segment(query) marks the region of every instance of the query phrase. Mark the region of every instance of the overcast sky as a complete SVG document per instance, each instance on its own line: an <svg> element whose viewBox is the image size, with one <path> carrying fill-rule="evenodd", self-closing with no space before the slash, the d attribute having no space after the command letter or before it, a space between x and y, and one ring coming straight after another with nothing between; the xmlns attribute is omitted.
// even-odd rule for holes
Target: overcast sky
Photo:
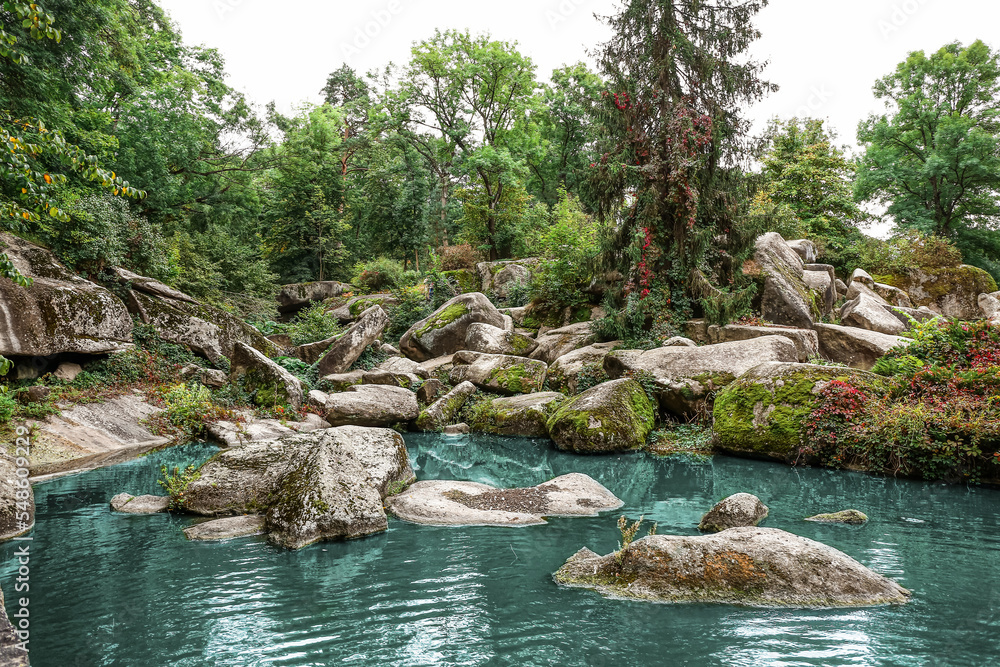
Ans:
<svg viewBox="0 0 1000 667"><path fill-rule="evenodd" d="M180 28L187 43L214 46L224 54L233 85L261 105L273 99L284 112L302 100L317 102L327 74L346 62L361 73L392 62L406 63L412 43L431 36L436 28L468 29L519 43L521 51L535 60L540 78L547 79L554 67L588 59L586 52L607 37L607 29L593 15L613 13L616 0L506 0L488 3L463 0L306 0L280 4L270 0L159 0ZM829 119L843 143L854 144L858 121L881 108L870 91L875 80L889 73L911 50L934 50L955 39L967 43L980 37L996 47L991 38L1000 20L1000 4L990 0L774 0L757 18L763 37L756 47L756 56L771 61L766 75L782 89L749 112L760 129L770 116L810 115Z"/></svg>

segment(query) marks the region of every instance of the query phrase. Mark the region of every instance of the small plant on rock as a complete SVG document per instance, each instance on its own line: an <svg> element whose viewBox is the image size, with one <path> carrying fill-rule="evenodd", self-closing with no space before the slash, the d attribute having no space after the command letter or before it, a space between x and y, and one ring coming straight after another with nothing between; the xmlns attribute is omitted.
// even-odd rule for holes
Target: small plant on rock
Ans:
<svg viewBox="0 0 1000 667"><path fill-rule="evenodd" d="M192 465L181 471L179 467L175 467L172 472L165 465L160 468L164 479L158 480L158 484L165 489L170 497L169 510L182 510L186 501L185 494L190 484L200 478L200 472Z"/></svg>

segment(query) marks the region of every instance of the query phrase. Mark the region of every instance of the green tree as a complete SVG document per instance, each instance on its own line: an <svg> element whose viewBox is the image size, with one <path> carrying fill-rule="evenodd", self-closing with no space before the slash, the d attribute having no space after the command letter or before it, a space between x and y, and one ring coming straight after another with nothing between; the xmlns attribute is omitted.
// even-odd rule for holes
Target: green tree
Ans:
<svg viewBox="0 0 1000 667"><path fill-rule="evenodd" d="M763 65L751 59L746 50L760 35L751 22L767 0L628 0L619 13L606 19L615 34L599 51L599 63L611 90L605 91L601 122L606 131L593 179L600 217L613 231L603 252L604 267L624 273L624 290L616 304L624 335L636 335L634 330L666 308L678 307L690 297L697 298L708 317L715 321L727 321L749 306L754 289L739 271L761 227L749 211L756 187L738 166L748 153L747 124L741 110L775 87L759 79Z"/></svg>
<svg viewBox="0 0 1000 667"><path fill-rule="evenodd" d="M929 56L922 51L914 52L889 75L875 83L875 96L885 101L889 114L871 117L859 125L858 140L866 149L858 170L855 192L859 199L888 205L887 212L901 228L911 228L953 240L966 256L966 261L978 264L1000 276L1000 240L996 232L1000 214L1000 63L998 55L980 40L966 47L959 43L949 44Z"/></svg>

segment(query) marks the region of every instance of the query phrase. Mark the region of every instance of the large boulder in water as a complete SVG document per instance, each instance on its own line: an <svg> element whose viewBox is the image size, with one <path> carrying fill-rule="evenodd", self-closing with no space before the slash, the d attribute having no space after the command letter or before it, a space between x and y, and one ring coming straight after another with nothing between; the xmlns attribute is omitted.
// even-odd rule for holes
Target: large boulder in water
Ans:
<svg viewBox="0 0 1000 667"><path fill-rule="evenodd" d="M105 354L123 351L131 345L133 324L123 302L108 290L74 274L61 264L50 251L7 233L0 233L0 253L5 253L20 272L34 281L29 288L20 287L7 278L0 277L0 355L42 357L64 353Z"/></svg>
<svg viewBox="0 0 1000 667"><path fill-rule="evenodd" d="M232 516L265 513L265 529L271 541L290 548L298 548L319 540L354 538L387 529L383 500L390 494L397 493L414 480L402 436L391 430L343 426L272 441L255 442L219 452L199 469L200 477L192 482L186 491L184 510L206 516Z"/></svg>
<svg viewBox="0 0 1000 667"><path fill-rule="evenodd" d="M350 285L336 281L318 281L314 282L283 285L277 295L278 309L280 313L290 313L301 309L312 303L339 296L354 289Z"/></svg>
<svg viewBox="0 0 1000 667"><path fill-rule="evenodd" d="M401 338L400 349L410 359L420 362L446 356L465 349L469 326L474 323L484 323L499 328L504 328L504 318L484 294L478 293L471 293L457 296L447 302L430 316L414 324Z"/></svg>
<svg viewBox="0 0 1000 667"><path fill-rule="evenodd" d="M550 435L559 449L582 454L598 454L639 449L644 445L653 428L655 421L653 406L641 385L633 379L620 379L598 385L563 403L549 419L547 426Z"/></svg>
<svg viewBox="0 0 1000 667"><path fill-rule="evenodd" d="M746 527L755 527L769 515L769 508L763 504L757 496L747 493L737 493L722 500L703 516L698 526L699 530L709 532L720 532L731 528Z"/></svg>
<svg viewBox="0 0 1000 667"><path fill-rule="evenodd" d="M857 607L907 603L911 593L893 581L871 570L842 552L821 543L776 529L758 528L734 528L716 534L699 537L652 535L633 542L623 552L600 556L586 548L578 552L555 574L555 582L567 586L592 589L609 596L656 602L674 602L720 603L767 607Z"/></svg>
<svg viewBox="0 0 1000 667"><path fill-rule="evenodd" d="M772 232L757 238L754 259L764 274L765 280L761 308L763 318L776 324L792 326L800 328L811 328L815 314L809 288L804 281L804 263L800 256L789 246L779 234Z"/></svg>
<svg viewBox="0 0 1000 667"><path fill-rule="evenodd" d="M720 393L715 399L713 428L715 447L724 452L748 457L772 459L790 463L797 458L803 443L801 439L802 427L821 400L821 393L832 381L845 381L855 378L875 377L863 371L848 368L807 364L770 362L750 370Z"/></svg>
<svg viewBox="0 0 1000 667"><path fill-rule="evenodd" d="M232 356L230 377L233 382L242 381L245 388L253 394L255 403L261 406L275 406L290 405L295 411L301 407L304 393L304 386L301 380L257 350L241 342L236 342Z"/></svg>
<svg viewBox="0 0 1000 667"><path fill-rule="evenodd" d="M376 305L369 308L363 312L357 322L330 344L324 356L318 363L319 372L321 376L344 373L348 371L367 348L380 338L390 321L388 316L380 306Z"/></svg>
<svg viewBox="0 0 1000 667"><path fill-rule="evenodd" d="M472 525L517 526L541 524L545 523L544 517L596 516L599 512L620 508L624 503L595 480L584 474L570 473L533 487L514 489L498 489L481 483L437 480L417 482L404 492L389 499L386 505L392 513L403 520L426 525Z"/></svg>

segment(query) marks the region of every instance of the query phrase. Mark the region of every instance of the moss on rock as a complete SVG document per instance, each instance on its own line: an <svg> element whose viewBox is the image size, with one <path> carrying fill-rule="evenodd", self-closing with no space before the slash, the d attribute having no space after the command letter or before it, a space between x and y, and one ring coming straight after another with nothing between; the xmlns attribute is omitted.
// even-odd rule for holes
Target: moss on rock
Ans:
<svg viewBox="0 0 1000 667"><path fill-rule="evenodd" d="M560 449L581 453L603 453L639 449L644 445L655 424L655 419L653 406L642 386L633 379L621 379L599 385L567 401L550 418L547 424L550 435Z"/></svg>

